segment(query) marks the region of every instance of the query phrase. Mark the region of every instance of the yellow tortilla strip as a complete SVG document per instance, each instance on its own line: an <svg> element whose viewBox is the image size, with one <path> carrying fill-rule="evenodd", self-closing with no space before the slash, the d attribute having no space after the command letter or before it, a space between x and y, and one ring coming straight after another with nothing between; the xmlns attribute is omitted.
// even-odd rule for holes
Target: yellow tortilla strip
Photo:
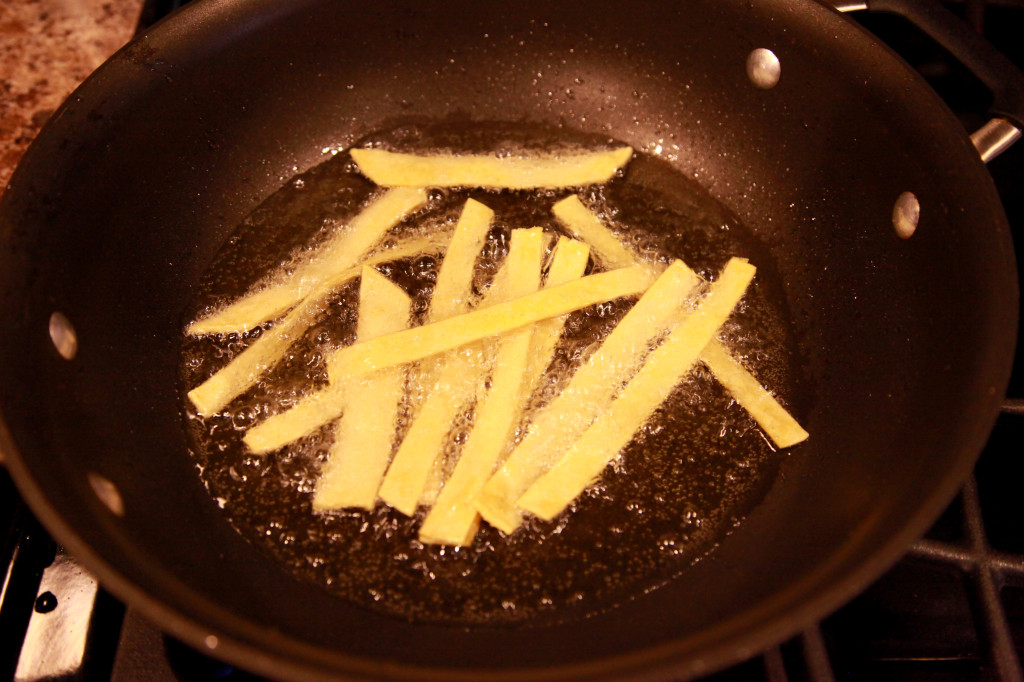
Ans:
<svg viewBox="0 0 1024 682"><path fill-rule="evenodd" d="M380 186L427 187L471 187L519 189L576 187L606 182L631 159L633 150L627 146L612 150L518 157L500 157L492 155L456 155L450 154L420 155L391 152L379 149L353 149L350 154L363 174Z"/></svg>
<svg viewBox="0 0 1024 682"><path fill-rule="evenodd" d="M716 378L742 407L746 409L777 447L782 448L790 447L808 438L809 434L741 364L730 356L719 343L710 343L701 353L701 359Z"/></svg>
<svg viewBox="0 0 1024 682"><path fill-rule="evenodd" d="M526 490L553 462L553 458L563 453L609 404L620 386L636 369L654 341L674 324L683 303L700 279L681 261L676 260L658 279L616 326L599 347L573 375L565 389L534 416L526 435L478 494L474 503L483 518L505 533L512 533L522 520L515 502Z"/></svg>
<svg viewBox="0 0 1024 682"><path fill-rule="evenodd" d="M484 346L458 354L443 367L441 377L428 397L399 448L380 488L379 495L382 500L404 514L411 515L415 512L434 463L441 454L453 421L469 400L474 397L480 381L467 385L467 377L474 377L474 367L490 364L480 360L488 352ZM540 265L543 248L543 238L541 229L528 230L513 230L507 264L508 276L502 280L509 288L507 293L499 294L511 296L535 291L539 282Z"/></svg>
<svg viewBox="0 0 1024 682"><path fill-rule="evenodd" d="M434 322L466 312L470 306L475 263L484 244L493 218L493 210L472 199L468 199L462 211L451 241L440 267L431 297L426 321ZM426 388L441 377L443 385L452 382L455 371L465 375L463 384L470 387L468 392L474 395L481 368L465 367L465 361L455 358L459 353L449 353L420 363L411 387L410 412L417 414ZM430 505L443 484L443 466L445 457L437 457L424 488L422 504ZM444 447L448 430L434 424L429 435L422 433L423 424L411 430L425 437L438 448ZM450 376L440 377L448 360L460 363L459 367L448 370ZM490 301L494 302L494 295L501 289L492 287ZM452 419L459 413L455 406L450 406ZM459 408L463 403L454 398Z"/></svg>
<svg viewBox="0 0 1024 682"><path fill-rule="evenodd" d="M336 351L327 361L332 376L357 375L390 366L417 361L485 338L499 335L529 324L568 313L594 304L641 293L650 286L652 276L646 268L632 267L592 275L555 287L486 308L350 346Z"/></svg>
<svg viewBox="0 0 1024 682"><path fill-rule="evenodd" d="M376 501L378 487L388 465L395 435L398 410L402 397L406 373L404 368L394 367L370 375L345 387L345 410L335 427L335 437L315 489L311 507L317 511L354 507L372 509ZM408 327L411 311L411 299L403 290L372 268L364 267L361 276L357 338L373 338Z"/></svg>
<svg viewBox="0 0 1024 682"><path fill-rule="evenodd" d="M200 335L248 331L280 315L297 304L323 283L355 265L362 264L367 253L387 231L426 202L426 192L421 189L397 188L386 191L350 220L346 227L338 229L335 235L317 248L310 258L296 267L292 274L265 288L246 296L205 318L192 323L185 331L190 335Z"/></svg>
<svg viewBox="0 0 1024 682"><path fill-rule="evenodd" d="M595 256L606 268L619 268L645 264L637 254L630 249L592 212L586 207L576 195L571 195L553 205L552 211L556 218L579 240L589 245L593 251Z"/></svg>
<svg viewBox="0 0 1024 682"><path fill-rule="evenodd" d="M301 398L294 406L263 421L248 430L243 438L243 442L255 455L270 452L307 435L327 423L342 415L345 398L345 387L342 383L334 382ZM268 334L275 334L285 326L292 326L295 331L292 341L308 327L289 321L291 313L285 319L254 342L250 347L260 350L264 361L277 363L288 346L275 341L272 347L264 347L259 345ZM349 281L347 272L323 286L324 297L333 291L335 282L345 283ZM305 306L318 306L318 296L310 296L294 312L301 312ZM258 359L254 356L246 360L249 366ZM367 266L354 269L359 275ZM360 334L358 338L373 338L368 334ZM232 372L232 362L223 369ZM299 321L311 322L311 316ZM196 393L197 389L189 393L190 399ZM379 278L383 276L371 269Z"/></svg>
<svg viewBox="0 0 1024 682"><path fill-rule="evenodd" d="M788 447L807 438L807 433L770 393L743 367L734 361L717 339L712 339L706 352L702 351L701 360L749 413L778 447ZM609 230L580 200L576 195L571 195L553 205L553 212L558 220L574 235L591 246L598 260L608 267L623 267L643 263L642 259Z"/></svg>
<svg viewBox="0 0 1024 682"><path fill-rule="evenodd" d="M491 209L479 202L469 198L465 204L438 273L435 285L431 296L428 318L431 322L443 320L466 311L469 306L475 262L486 239L494 213Z"/></svg>
<svg viewBox="0 0 1024 682"><path fill-rule="evenodd" d="M532 383L527 374L535 325L530 325L509 333L501 339L489 390L478 405L475 419L457 463L420 529L419 537L422 542L453 545L466 545L471 542L480 521L471 500L493 471L509 440L510 435L519 417L525 392ZM538 238L536 253L530 254L532 263L524 258L516 259L507 272L516 285L511 295L522 296L540 288L540 242ZM573 250L572 246L559 244L553 257L554 282L568 277L576 266L577 277L581 275L587 259L586 251ZM576 262L582 253L582 267Z"/></svg>
<svg viewBox="0 0 1024 682"><path fill-rule="evenodd" d="M343 271L328 280L303 300L276 324L250 343L248 347L200 385L187 394L201 416L217 412L258 381L262 374L280 362L288 348L312 326L324 310L328 299L339 289L353 280L361 272L361 265ZM297 420L290 427L297 430L303 427L308 417L320 413L312 407L315 401L312 397L304 406L309 412L297 412L291 417ZM417 240L407 245L419 247L427 246L434 243ZM405 249L392 249L387 252L393 256ZM279 422L274 428L281 428L284 422ZM305 434L317 427L312 426ZM408 254L416 255L419 251Z"/></svg>
<svg viewBox="0 0 1024 682"><path fill-rule="evenodd" d="M522 390L525 397L532 395L552 360L556 346L561 336L568 316L561 316L544 320L535 324L530 347L528 364L524 377L526 384ZM557 286L583 277L589 258L589 247L582 242L564 237L559 237L552 253L548 270L544 283L545 288Z"/></svg>
<svg viewBox="0 0 1024 682"><path fill-rule="evenodd" d="M687 316L669 335L663 344L650 354L641 370L631 380L605 413L599 417L559 460L518 499L519 507L545 520L553 519L596 479L607 465L619 456L624 447L690 371L703 349L714 336L742 297L754 274L755 268L743 259L732 259L696 310Z"/></svg>
<svg viewBox="0 0 1024 682"><path fill-rule="evenodd" d="M244 350L206 380L187 394L199 415L208 416L216 413L257 382L262 374L280 361L291 344L298 340L323 311L325 300L335 289L331 286L307 298L273 327L269 329L256 339ZM343 273L344 283L352 280L348 273Z"/></svg>
<svg viewBox="0 0 1024 682"><path fill-rule="evenodd" d="M493 218L493 211L483 204L468 198L463 208L449 246L441 263L431 296L427 316L427 322L435 322L466 312L470 307L474 266L485 241ZM449 359L455 362L455 353L450 356L443 355L421 363L411 375L409 411L414 415L418 413L426 388L441 378L443 384L450 383L450 378L439 376ZM440 441L444 435L440 433L430 438L431 442ZM440 425L435 425L433 431L440 431ZM461 371L472 371L465 368L460 365Z"/></svg>
<svg viewBox="0 0 1024 682"><path fill-rule="evenodd" d="M264 454L278 449L311 433L318 428L340 417L344 408L345 391L341 384L331 385L304 396L293 406L285 411L272 416L249 429L243 437L243 443L255 454Z"/></svg>

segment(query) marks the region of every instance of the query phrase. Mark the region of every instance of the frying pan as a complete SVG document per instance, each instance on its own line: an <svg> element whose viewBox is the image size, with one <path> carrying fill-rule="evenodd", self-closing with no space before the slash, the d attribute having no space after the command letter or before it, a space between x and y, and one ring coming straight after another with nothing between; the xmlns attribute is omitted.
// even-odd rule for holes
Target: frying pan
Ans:
<svg viewBox="0 0 1024 682"><path fill-rule="evenodd" d="M686 678L724 666L782 639L841 604L889 566L950 500L986 440L1006 385L1015 341L1018 295L1012 243L998 197L975 147L943 103L893 54L829 6L785 0L683 2L340 3L323 0L197 2L125 48L91 77L56 114L16 172L2 203L2 444L8 468L40 520L111 590L177 637L258 673L285 678L515 679ZM449 627L404 621L361 609L295 577L238 536L207 494L186 451L176 379L183 314L207 265L235 226L288 178L377 128L412 114L425 119L534 122L612 136L640 148L669 135L680 148L671 164L700 183L753 230L778 268L797 332L798 362L814 397L801 417L813 438L787 455L762 503L715 550L664 586L588 619L535 627ZM1022 127L1020 79L1003 82L1004 65L969 37L954 37L926 2L877 5L903 12L945 43L994 90L993 113ZM744 63L754 48L770 48L781 62L781 80L769 90L751 84ZM899 239L891 226L894 201L911 191L920 204L920 224L911 239ZM71 321L78 353L66 361L47 333L54 312Z"/></svg>

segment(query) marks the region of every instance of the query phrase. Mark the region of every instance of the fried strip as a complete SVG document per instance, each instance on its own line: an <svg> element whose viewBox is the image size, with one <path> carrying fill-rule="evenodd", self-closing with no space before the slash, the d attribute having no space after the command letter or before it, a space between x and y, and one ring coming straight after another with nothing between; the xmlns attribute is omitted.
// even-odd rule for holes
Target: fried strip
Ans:
<svg viewBox="0 0 1024 682"><path fill-rule="evenodd" d="M639 256L629 248L593 213L584 205L576 195L571 195L553 205L552 211L555 216L576 238L590 246L595 256L606 268L619 268L645 264Z"/></svg>
<svg viewBox="0 0 1024 682"><path fill-rule="evenodd" d="M427 317L428 322L439 321L467 311L470 307L474 266L485 241L493 218L493 211L473 199L468 199L462 212L449 248L440 267L432 294ZM464 361L457 358L459 352L453 351L420 363L411 388L410 410L417 415L427 387L433 385L441 377L446 384L455 380L453 372L462 371L460 379L467 389L459 392L462 396L474 396L479 382L483 381L484 367L464 367ZM463 401L456 398L448 405L449 415L437 415L447 427L437 423L432 427L429 439L439 450L443 450L451 421L455 419L463 407ZM424 488L421 504L431 504L443 484L443 456L438 456L435 461ZM493 282L488 297L489 304L495 302L496 295L504 291L503 285L495 286ZM445 377L441 376L449 362L459 363L459 369L452 368ZM415 421L410 431L423 435L423 424L416 426ZM472 348L465 351L475 353L482 349Z"/></svg>
<svg viewBox="0 0 1024 682"><path fill-rule="evenodd" d="M356 265L362 264L367 253L388 230L425 203L427 194L421 189L397 188L386 191L350 220L347 227L338 229L335 235L317 248L310 258L298 266L292 275L285 277L265 288L245 296L207 317L192 323L186 330L187 334L195 336L217 333L244 332L280 315L297 304L326 281Z"/></svg>
<svg viewBox="0 0 1024 682"><path fill-rule="evenodd" d="M568 283L486 308L350 346L336 351L327 362L333 376L357 375L386 367L415 361L489 337L496 336L538 321L559 316L595 304L643 292L650 286L652 275L646 268L630 267L588 276Z"/></svg>
<svg viewBox="0 0 1024 682"><path fill-rule="evenodd" d="M480 355L487 352L486 348L477 348L467 353L459 353L441 369L439 379L399 448L380 488L380 499L407 516L414 513L433 465L442 452L445 439L451 428L453 419L475 395L479 382L468 383L466 377L475 375L474 369L486 364L480 361ZM518 297L536 290L539 284L541 258L543 251L543 235L540 229L513 230L507 264L507 296ZM528 345L529 334L525 338Z"/></svg>
<svg viewBox="0 0 1024 682"><path fill-rule="evenodd" d="M345 412L335 426L335 437L315 489L311 507L316 511L353 507L372 509L376 501L378 487L388 465L394 440L399 406L403 393L406 369L394 367L370 375L345 387ZM412 300L403 290L372 268L364 266L361 276L357 338L369 339L409 327Z"/></svg>
<svg viewBox="0 0 1024 682"><path fill-rule="evenodd" d="M328 386L304 396L293 406L285 411L272 416L249 429L243 437L243 443L255 454L264 454L278 449L311 433L321 426L338 418L343 413L345 396L344 387L340 384L329 384Z"/></svg>
<svg viewBox="0 0 1024 682"><path fill-rule="evenodd" d="M377 184L383 186L428 187L474 187L518 189L575 187L606 182L631 159L633 151L629 146L617 149L569 154L517 157L501 157L490 155L454 155L450 154L420 155L391 152L379 149L353 149L350 154L363 174Z"/></svg>
<svg viewBox="0 0 1024 682"><path fill-rule="evenodd" d="M536 323L531 341L528 366L524 378L527 383L523 389L523 394L526 398L532 395L552 360L556 346L562 334L568 315L562 315ZM583 276L589 259L589 247L582 242L560 236L553 250L544 284L546 289L575 280Z"/></svg>
<svg viewBox="0 0 1024 682"><path fill-rule="evenodd" d="M807 433L774 397L743 367L734 361L717 339L712 339L706 352L702 351L701 360L749 413L778 447L788 447L808 437ZM553 212L558 220L578 238L591 245L597 258L608 267L626 267L644 262L606 227L599 218L587 209L576 195L571 195L553 205Z"/></svg>
<svg viewBox="0 0 1024 682"><path fill-rule="evenodd" d="M745 260L733 258L727 265L697 309L672 330L664 343L650 354L640 371L634 376L605 413L598 418L553 466L534 483L516 502L519 507L545 520L553 519L579 495L625 447L636 433L690 371L695 362L742 297L754 274L755 268Z"/></svg>
<svg viewBox="0 0 1024 682"><path fill-rule="evenodd" d="M741 364L730 356L719 343L710 343L701 353L701 359L716 378L742 407L747 410L778 448L790 447L808 438L809 434Z"/></svg>
<svg viewBox="0 0 1024 682"><path fill-rule="evenodd" d="M475 263L488 234L494 213L491 209L479 202L469 198L465 204L445 255L440 267L431 297L428 318L430 322L439 321L463 313L469 308L469 298L472 292L472 283Z"/></svg>
<svg viewBox="0 0 1024 682"><path fill-rule="evenodd" d="M487 482L474 501L475 506L485 520L506 533L512 533L522 521L515 502L526 490L553 462L552 458L564 452L609 404L618 389L634 372L654 341L674 324L682 303L700 279L683 262L676 260L658 279L616 326L599 347L575 373L564 390L534 416L526 435L497 472Z"/></svg>
<svg viewBox="0 0 1024 682"><path fill-rule="evenodd" d="M489 391L478 406L476 418L456 465L420 530L419 537L422 542L455 545L469 545L479 525L479 516L471 501L492 473L506 447L513 428L519 419L524 401L549 363L565 322L565 315L519 329L502 338ZM544 286L555 286L583 276L590 250L584 244L562 237L555 247ZM534 278L509 272L514 277L519 277L523 284L515 294L520 295L527 293L539 283L539 270Z"/></svg>
<svg viewBox="0 0 1024 682"><path fill-rule="evenodd" d="M471 275L474 256L465 255L485 238L493 212L482 204L469 199L467 206L470 211L465 221L461 219L450 239L445 235L443 242L435 236L404 243L370 258L370 262L390 260L447 250L436 285L441 288L447 298L460 288L455 280L466 282L465 274L454 274L467 267ZM291 409L273 416L249 430L242 440L253 452L259 454L274 450L307 435L324 424L341 416L344 398L343 383L336 383L305 396ZM352 268L333 280L339 287L359 274L361 268ZM454 253L461 265L457 268L444 265ZM468 297L469 287L467 282L457 297L465 301ZM435 309L432 300L431 311ZM445 250L441 243L448 245Z"/></svg>

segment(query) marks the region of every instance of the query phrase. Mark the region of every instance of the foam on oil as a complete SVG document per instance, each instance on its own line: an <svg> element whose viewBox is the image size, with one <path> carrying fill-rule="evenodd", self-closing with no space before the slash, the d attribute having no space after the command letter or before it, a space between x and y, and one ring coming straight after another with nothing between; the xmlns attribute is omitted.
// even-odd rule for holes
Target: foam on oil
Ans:
<svg viewBox="0 0 1024 682"><path fill-rule="evenodd" d="M762 498L774 476L779 457L749 417L699 364L594 486L550 524L531 519L516 534L505 536L483 523L473 546L455 549L421 544L416 538L423 512L410 519L379 504L374 510L316 514L311 509L312 491L332 440L329 426L274 453L253 456L240 440L250 426L291 406L304 394L326 382L325 355L354 339L358 288L356 280L327 302L318 322L293 345L283 361L219 414L198 418L185 396L262 332L184 339L181 357L181 396L191 445L202 480L237 531L297 574L348 600L409 620L469 625L520 622L535 624L584 617L656 588L708 553ZM629 244L652 261L680 258L707 279L714 279L730 256L747 256L758 268L756 280L720 336L735 355L788 406L799 404L793 367L794 344L779 275L753 235L701 188L660 160L639 153L622 176L601 187L589 188L580 196ZM191 310L190 322L277 275L343 223L378 190L359 175L347 154L340 154L294 179L259 207L239 228L213 262ZM550 208L569 191L514 192L434 190L427 205L396 228L393 238L450 229L468 196L483 202L497 213L474 283L479 292L491 280L505 254L511 228L541 226L553 235L563 233ZM365 144L394 149L477 152L614 146L617 142L527 126L502 124L454 127L406 125L375 137ZM570 315L551 367L528 404L534 408L548 401L629 308L628 300L599 305ZM430 254L378 267L414 298L416 319L423 320L440 259ZM452 428L455 444L464 439L474 414L471 405ZM399 436L408 427L411 399L398 425Z"/></svg>

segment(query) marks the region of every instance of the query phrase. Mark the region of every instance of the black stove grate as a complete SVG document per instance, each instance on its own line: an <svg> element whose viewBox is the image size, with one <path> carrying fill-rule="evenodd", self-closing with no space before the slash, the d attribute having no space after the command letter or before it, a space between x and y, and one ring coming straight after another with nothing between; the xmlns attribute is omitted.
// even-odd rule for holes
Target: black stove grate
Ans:
<svg viewBox="0 0 1024 682"><path fill-rule="evenodd" d="M1024 650L1024 481L1017 474L1024 443L1024 363L1017 362L1001 416L969 482L939 520L896 566L850 603L814 627L759 656L707 678L706 682L765 680L769 682L897 681L924 682L971 681L1024 682L1021 661ZM5 572L0 590L0 679L39 680L216 680L257 681L256 677L209 658L158 632L130 607L126 609L96 586L49 538L18 497L6 473L0 472L0 529L5 530L0 556ZM901 19L867 14L856 17L920 71L973 131L984 122L985 95L974 79ZM1019 65L1024 66L1024 0L967 0L949 5ZM1024 142L989 164L1012 226L1017 254L1024 254ZM33 640L38 625L62 616L72 594L71 604L89 606L76 628L77 638L35 657L26 650L53 644ZM150 20L185 2L157 0L148 3L144 18Z"/></svg>

